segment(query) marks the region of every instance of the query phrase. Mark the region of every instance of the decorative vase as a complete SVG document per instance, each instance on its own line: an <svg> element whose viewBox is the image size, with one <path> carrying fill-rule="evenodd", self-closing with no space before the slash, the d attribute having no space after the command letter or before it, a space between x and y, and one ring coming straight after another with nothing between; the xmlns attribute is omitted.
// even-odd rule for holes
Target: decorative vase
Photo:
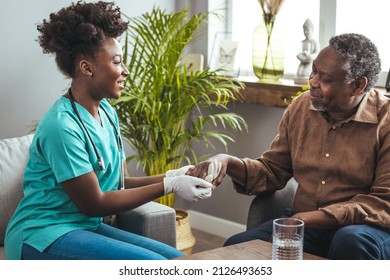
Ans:
<svg viewBox="0 0 390 280"><path fill-rule="evenodd" d="M175 209L176 211L176 245L177 249L184 253L186 255L190 255L194 246L196 242L195 238L192 234L190 223L190 216L188 212L183 210Z"/></svg>
<svg viewBox="0 0 390 280"><path fill-rule="evenodd" d="M284 40L283 29L279 27L275 16L268 14L264 14L262 23L256 27L253 33L252 58L253 71L258 78L262 81L276 81L284 75Z"/></svg>

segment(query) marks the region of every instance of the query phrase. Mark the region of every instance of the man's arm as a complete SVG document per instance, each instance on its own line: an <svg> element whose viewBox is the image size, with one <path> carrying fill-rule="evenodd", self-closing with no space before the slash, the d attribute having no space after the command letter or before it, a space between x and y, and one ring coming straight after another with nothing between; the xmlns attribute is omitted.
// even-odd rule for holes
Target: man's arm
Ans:
<svg viewBox="0 0 390 280"><path fill-rule="evenodd" d="M337 220L333 216L329 215L322 211L318 210L316 211L304 212L293 215L292 218L296 218L301 220L304 221L305 226L306 228L325 229L330 229L339 227L339 224Z"/></svg>

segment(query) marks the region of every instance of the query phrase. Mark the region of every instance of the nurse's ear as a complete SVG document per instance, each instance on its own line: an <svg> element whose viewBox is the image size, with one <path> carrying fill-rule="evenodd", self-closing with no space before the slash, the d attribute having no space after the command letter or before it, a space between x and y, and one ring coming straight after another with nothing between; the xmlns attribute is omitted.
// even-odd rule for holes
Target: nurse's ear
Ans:
<svg viewBox="0 0 390 280"><path fill-rule="evenodd" d="M93 77L93 66L88 60L82 59L84 60L80 60L79 65L79 69L81 73L82 74L88 77Z"/></svg>

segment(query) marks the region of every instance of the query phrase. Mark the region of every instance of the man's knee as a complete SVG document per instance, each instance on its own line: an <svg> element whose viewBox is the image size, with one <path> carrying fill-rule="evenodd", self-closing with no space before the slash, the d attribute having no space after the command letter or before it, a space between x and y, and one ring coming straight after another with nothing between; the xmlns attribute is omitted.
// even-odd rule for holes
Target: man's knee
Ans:
<svg viewBox="0 0 390 280"><path fill-rule="evenodd" d="M249 238L245 231L234 235L228 238L225 242L223 246L227 246L235 244L241 243L255 239L253 238Z"/></svg>
<svg viewBox="0 0 390 280"><path fill-rule="evenodd" d="M328 257L331 259L342 259L346 260L363 259L380 259L380 245L376 239L373 236L371 232L371 227L363 225L352 225L350 226L346 226L339 229L334 236L329 250Z"/></svg>

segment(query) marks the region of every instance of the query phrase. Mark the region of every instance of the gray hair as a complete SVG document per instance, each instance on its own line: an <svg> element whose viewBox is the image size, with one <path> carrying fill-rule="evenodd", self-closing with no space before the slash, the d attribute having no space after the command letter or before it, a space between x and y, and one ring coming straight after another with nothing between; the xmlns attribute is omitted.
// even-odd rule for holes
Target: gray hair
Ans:
<svg viewBox="0 0 390 280"><path fill-rule="evenodd" d="M365 91L366 92L373 88L378 80L381 69L381 62L377 48L374 43L364 36L359 34L352 33L348 34L343 34L332 37L329 41L329 46L335 49L337 53L344 57L345 61L345 69L347 73L345 82L350 83L363 76L367 78L368 82Z"/></svg>

